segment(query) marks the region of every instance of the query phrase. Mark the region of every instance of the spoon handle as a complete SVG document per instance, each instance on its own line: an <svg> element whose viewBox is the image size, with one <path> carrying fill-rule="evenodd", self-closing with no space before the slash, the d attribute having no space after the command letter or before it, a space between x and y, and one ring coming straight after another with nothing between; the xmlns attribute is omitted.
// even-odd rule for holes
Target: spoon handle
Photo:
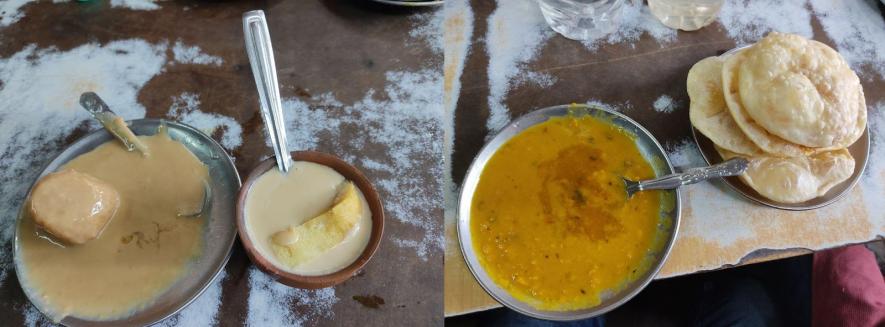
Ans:
<svg viewBox="0 0 885 327"><path fill-rule="evenodd" d="M692 168L681 173L673 174L650 180L638 182L638 190L663 189L674 189L680 186L692 184L713 178L741 175L747 168L750 162L745 158L737 157L712 166L699 168Z"/></svg>
<svg viewBox="0 0 885 327"><path fill-rule="evenodd" d="M259 94L261 116L268 129L268 133L275 153L278 167L284 173L288 172L291 165L291 159L287 150L287 141L282 111L282 107L271 41L264 13L261 9L243 13L243 23L246 49Z"/></svg>
<svg viewBox="0 0 885 327"><path fill-rule="evenodd" d="M100 122L106 130L122 142L128 151L137 150L145 156L149 156L149 151L147 147L128 127L123 119L115 114L99 96L93 92L86 92L81 94L80 101L81 106L93 116L93 118Z"/></svg>

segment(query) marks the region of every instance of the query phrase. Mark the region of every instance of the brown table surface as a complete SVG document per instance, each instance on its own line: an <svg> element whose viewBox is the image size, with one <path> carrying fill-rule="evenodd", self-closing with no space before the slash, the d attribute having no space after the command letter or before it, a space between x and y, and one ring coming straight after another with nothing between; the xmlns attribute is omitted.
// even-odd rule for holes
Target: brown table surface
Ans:
<svg viewBox="0 0 885 327"><path fill-rule="evenodd" d="M262 325L334 325L421 326L442 324L442 281L443 249L441 175L441 139L442 51L437 42L440 34L438 9L406 9L376 5L363 1L270 1L135 1L114 8L108 1L53 3L48 1L28 3L20 8L0 3L0 171L0 316L1 325L48 322L34 310L19 287L12 265L12 224L29 186L40 170L62 148L95 127L76 102L81 92L94 89L126 119L149 117L194 121L200 127L227 146L242 177L271 151L265 140L254 82L243 45L241 14L247 10L264 9L269 22L286 112L289 116L290 150L314 149L339 155L354 164L374 181L383 199L387 216L384 238L374 259L354 278L330 290L314 292L283 287L258 273L237 241L220 285L213 285L197 302L166 323L236 325L254 321ZM353 296L377 296L383 303L360 304ZM58 128L50 119L68 119L68 128ZM146 10L132 10L138 3L147 4ZM144 108L119 108L128 102ZM112 90L133 90L132 97ZM194 98L200 101L195 112Z"/></svg>
<svg viewBox="0 0 885 327"><path fill-rule="evenodd" d="M703 165L691 140L688 112L689 101L685 88L687 70L702 58L720 54L738 44L719 21L696 32L679 32L671 39L658 40L643 32L637 40L618 42L599 42L594 49L556 35L541 43L536 56L515 65L522 72L512 77L513 85L502 98L512 118L539 108L563 104L593 102L610 105L641 123L666 147L675 166ZM744 199L720 181L681 188L683 208L681 224L676 245L658 277L668 277L776 259L840 245L863 242L885 235L885 213L879 204L885 196L880 185L885 183L885 168L875 163L885 149L877 133L882 132L882 111L885 107L885 79L875 68L884 62L857 65L867 99L874 145L871 162L859 186L837 203L823 209L803 212L786 212L759 206ZM459 185L469 165L491 131L486 125L490 112L489 43L498 49L506 48L508 42L520 43L519 37L491 37L489 30L515 28L518 24L539 26L537 7L520 0L508 1L473 1L467 6L461 1L450 1L446 7L446 74L453 77L446 85L447 108L454 111L454 133L452 161L452 182ZM447 317L500 306L478 286L466 267L458 245L454 209L449 206L446 215L445 308ZM723 9L731 18L743 16L763 32L771 29L764 20L752 21L750 10L732 7ZM817 16L812 16L809 25L815 39L834 46L835 42L825 33ZM666 113L651 109L661 95L669 95L675 104L674 112ZM882 24L874 10L882 10L882 4L860 2L872 15L866 23ZM510 12L506 19L490 19L494 11L504 5L521 7ZM521 82L529 73L547 74L553 83ZM885 32L874 27L866 37L885 41ZM464 41L469 45L469 52L465 53Z"/></svg>

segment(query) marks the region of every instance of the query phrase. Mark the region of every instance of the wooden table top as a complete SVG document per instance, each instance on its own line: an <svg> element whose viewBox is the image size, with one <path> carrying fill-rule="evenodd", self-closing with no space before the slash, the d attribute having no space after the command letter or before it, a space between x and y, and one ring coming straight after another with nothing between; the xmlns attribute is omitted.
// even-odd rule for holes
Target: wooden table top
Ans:
<svg viewBox="0 0 885 327"><path fill-rule="evenodd" d="M823 209L801 212L782 211L753 204L718 181L681 188L683 211L677 242L658 278L664 278L774 259L842 245L863 242L885 235L885 188L884 142L885 124L885 25L880 2L859 2L834 10L828 10L836 1L786 1L774 7L742 5L741 1L727 1L718 21L696 32L676 32L661 26L645 9L629 6L620 30L608 38L585 44L561 37L548 29L534 1L448 1L445 11L446 107L453 116L454 137L448 140L452 155L452 185L459 185L471 161L491 132L503 126L506 121L536 109L568 103L592 103L619 110L645 126L666 148L675 166L684 168L704 164L690 136L686 76L690 67L702 58L717 55L740 44L752 43L770 30L798 33L822 41L838 49L858 72L866 93L873 147L869 166L859 185L840 201ZM500 306L479 287L467 269L458 245L453 204L457 202L454 190L450 195L446 217L445 310L447 317Z"/></svg>
<svg viewBox="0 0 885 327"><path fill-rule="evenodd" d="M361 169L374 183L382 196L387 216L383 241L373 260L354 278L333 288L316 291L297 290L277 284L253 267L238 241L223 274L199 299L163 324L218 325L341 325L347 322L381 326L419 326L443 324L442 271L443 262L442 193L442 91L441 15L439 9L406 9L376 5L363 1L112 1L68 2L0 2L0 182L0 313L2 325L43 324L48 322L30 305L19 286L12 264L13 223L29 186L52 157L77 138L98 127L76 103L80 93L93 89L126 119L149 117L183 121L203 130L221 142L232 155L241 177L272 152L265 140L255 85L243 44L241 13L260 8L266 12L272 37L291 150L317 150L338 155Z"/></svg>

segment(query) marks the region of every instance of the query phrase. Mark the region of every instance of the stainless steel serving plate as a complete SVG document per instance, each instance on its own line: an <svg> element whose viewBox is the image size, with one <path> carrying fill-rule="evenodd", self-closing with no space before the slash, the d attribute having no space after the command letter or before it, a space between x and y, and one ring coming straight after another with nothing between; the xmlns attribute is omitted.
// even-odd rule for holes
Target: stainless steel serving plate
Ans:
<svg viewBox="0 0 885 327"><path fill-rule="evenodd" d="M868 126L859 139L847 149L855 160L854 172L847 180L834 186L822 196L806 201L798 203L784 203L771 200L763 196L744 183L737 177L727 177L723 179L727 185L740 194L757 203L779 209L797 211L816 209L832 204L847 194L859 181L867 165L870 148L870 136ZM716 150L712 141L694 128L692 128L692 135L704 159L710 166L723 161L721 156Z"/></svg>
<svg viewBox="0 0 885 327"><path fill-rule="evenodd" d="M141 119L130 121L130 127L136 135L155 135L161 123L166 123L170 137L180 142L208 167L211 201L208 210L207 222L203 232L204 242L201 255L190 263L189 270L165 292L151 303L127 317L111 320L90 320L73 317L65 317L60 323L69 326L144 326L154 324L178 312L199 296L212 282L227 262L237 233L235 219L236 198L241 182L233 162L221 146L210 137L194 128L180 123L156 119ZM41 171L40 177L56 171L66 163L106 142L114 140L108 132L103 129L93 132L76 141L64 150ZM40 300L40 295L29 286L27 280L27 272L23 265L19 229L21 222L21 214L17 220L14 244L14 259L16 272L21 286L31 302L42 312L48 312Z"/></svg>
<svg viewBox="0 0 885 327"><path fill-rule="evenodd" d="M636 136L636 144L653 168L657 176L673 173L673 169L662 147L650 133L636 122L622 114L601 108L582 105L565 105L541 109L527 114L513 121L486 143L472 163L464 179L459 199L457 227L460 245L465 259L471 272L483 288L500 303L520 313L540 319L565 321L583 319L603 314L623 304L633 297L653 279L667 258L675 240L680 218L680 197L677 190L662 191L662 200L672 202L663 204L660 213L656 243L664 245L658 250L650 252L651 267L646 273L627 283L621 290L605 295L601 304L594 307L571 311L553 311L539 310L513 297L506 291L495 284L480 263L475 251L470 227L472 198L485 166L497 150L511 138L530 127L546 121L550 118L571 115L579 116L588 115L601 118Z"/></svg>
<svg viewBox="0 0 885 327"><path fill-rule="evenodd" d="M727 185L740 194L754 202L767 206L779 209L797 211L816 209L832 204L849 192L859 181L867 165L870 148L870 136L868 125L859 139L847 148L850 153L855 160L855 169L852 175L845 181L834 186L822 196L806 201L798 203L784 203L771 200L763 196L744 183L737 177L729 177L723 178ZM692 136L707 164L712 165L722 162L722 157L716 150L712 141L692 126ZM720 56L726 58L750 47L742 46L729 50Z"/></svg>

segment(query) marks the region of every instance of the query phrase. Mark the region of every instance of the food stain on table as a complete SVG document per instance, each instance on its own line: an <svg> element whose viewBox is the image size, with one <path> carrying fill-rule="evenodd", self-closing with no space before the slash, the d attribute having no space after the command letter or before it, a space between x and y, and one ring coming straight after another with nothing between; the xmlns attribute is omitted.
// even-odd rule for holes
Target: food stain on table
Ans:
<svg viewBox="0 0 885 327"><path fill-rule="evenodd" d="M574 310L598 305L606 293L616 292L626 283L649 270L648 253L654 248L662 195L659 191L644 191L627 200L621 176L635 180L654 177L655 173L635 144L634 136L598 118L583 116L555 118L527 129L511 139L496 152L484 168L473 199L471 211L471 231L481 264L496 283L518 299L542 310Z"/></svg>
<svg viewBox="0 0 885 327"><path fill-rule="evenodd" d="M385 300L381 297L376 295L356 295L351 298L359 303L365 307L373 309L378 309L385 304Z"/></svg>
<svg viewBox="0 0 885 327"><path fill-rule="evenodd" d="M171 139L163 131L153 136L139 137L151 150L151 156L147 157L136 151L129 152L114 139L70 161L61 168L87 174L106 183L119 193L119 206L113 217L98 237L80 245L64 245L35 224L30 212L26 209L19 229L23 269L20 274L23 284L37 295L33 300L57 322L68 315L96 321L124 317L148 304L174 284L187 270L188 264L202 252L205 218L200 215L186 217L203 203L204 184L208 177L207 167L180 143Z"/></svg>

